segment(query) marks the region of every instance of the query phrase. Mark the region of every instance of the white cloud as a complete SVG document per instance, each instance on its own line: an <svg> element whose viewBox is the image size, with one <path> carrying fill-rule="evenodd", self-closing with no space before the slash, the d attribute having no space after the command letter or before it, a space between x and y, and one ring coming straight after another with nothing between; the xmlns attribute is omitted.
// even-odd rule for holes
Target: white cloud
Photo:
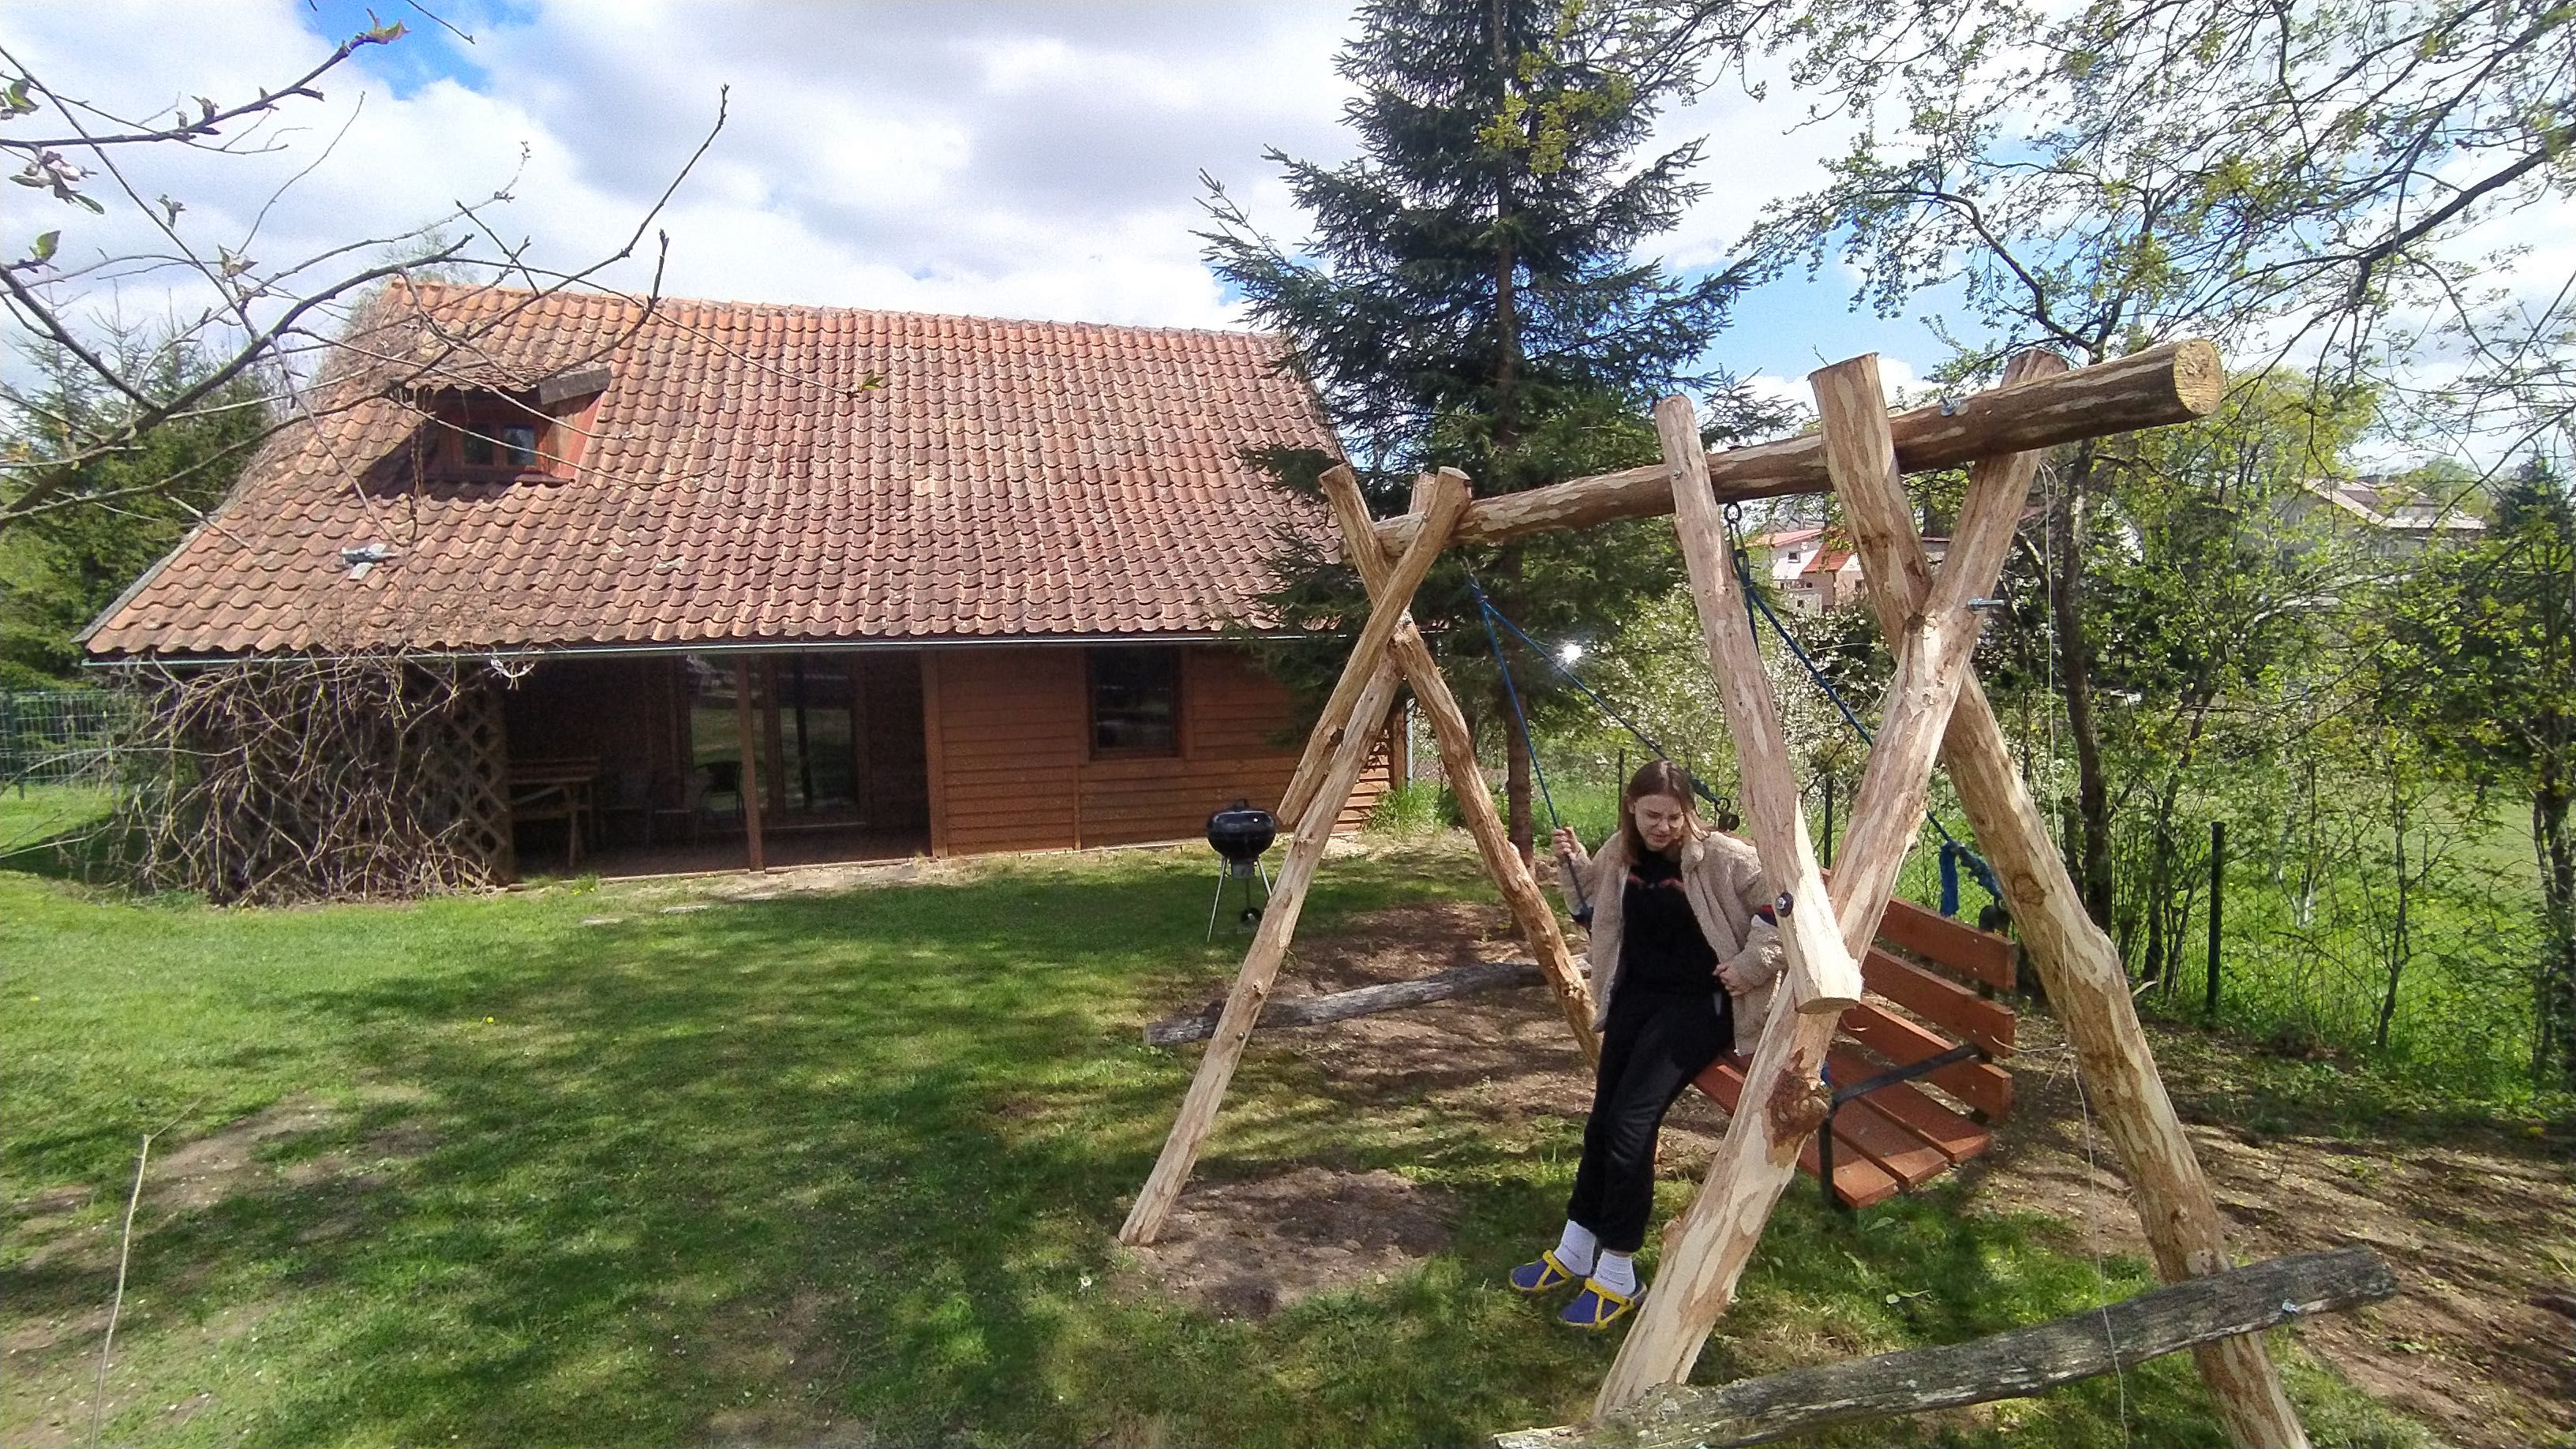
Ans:
<svg viewBox="0 0 2576 1449"><path fill-rule="evenodd" d="M731 84L729 123L660 224L673 238L666 290L686 295L1174 325L1229 325L1235 314L1197 257L1199 171L1214 171L1284 224L1294 225L1259 154L1270 143L1310 156L1342 154L1336 111L1347 89L1329 68L1343 16L1338 8L639 5L584 0L494 19L440 9L477 37L460 67L443 64L435 31L360 53L315 103L292 103L288 153L220 162L135 156L140 179L189 203L182 229L202 242L236 242L269 194L346 124L338 149L278 203L254 253L270 264L358 235L395 235L507 183L514 196L493 224L544 264L578 267L620 246L713 119L719 86ZM300 71L341 38L293 0L215 8L122 4L30 8L12 15L12 48L61 89L123 111L151 111L196 93L233 101ZM126 252L144 238L66 211L66 256ZM615 279L639 287L649 273L640 260Z"/></svg>

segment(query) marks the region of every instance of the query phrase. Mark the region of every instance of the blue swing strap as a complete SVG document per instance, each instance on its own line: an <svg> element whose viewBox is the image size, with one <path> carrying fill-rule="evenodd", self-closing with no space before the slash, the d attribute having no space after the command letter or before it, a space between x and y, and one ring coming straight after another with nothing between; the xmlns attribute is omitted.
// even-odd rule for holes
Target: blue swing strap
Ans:
<svg viewBox="0 0 2576 1449"><path fill-rule="evenodd" d="M1497 620L1528 644L1527 637L1500 615L1470 572L1468 579L1469 588L1478 605L1510 707L1553 829L1563 829L1562 818L1554 805L1536 744L1496 629ZM1568 874L1575 884L1576 906L1572 913L1576 922L1588 928L1594 912L1582 885L1580 873L1569 868Z"/></svg>
<svg viewBox="0 0 2576 1449"><path fill-rule="evenodd" d="M1729 502L1724 513L1730 553L1749 617L1767 621L1775 634L1864 744L1874 744L1874 735L1853 710L1832 681L1781 620L1755 583L1740 536L1741 505ZM1927 812L1926 820L1941 837L1940 861L1942 885L1941 914L1956 917L1959 906L1959 870L1962 864L1998 904L2004 897L1988 863L1976 852L1956 838L1936 814Z"/></svg>

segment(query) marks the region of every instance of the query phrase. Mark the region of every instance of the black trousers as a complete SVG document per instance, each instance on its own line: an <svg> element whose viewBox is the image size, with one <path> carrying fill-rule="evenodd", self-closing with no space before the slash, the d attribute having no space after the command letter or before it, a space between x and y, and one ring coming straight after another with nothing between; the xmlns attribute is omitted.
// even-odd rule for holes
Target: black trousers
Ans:
<svg viewBox="0 0 2576 1449"><path fill-rule="evenodd" d="M1595 1092L1567 1217L1595 1234L1605 1250L1633 1254L1642 1244L1652 1207L1655 1145L1662 1120L1685 1086L1733 1045L1732 999L1726 994L1680 996L1626 990L1616 995L1603 1032Z"/></svg>

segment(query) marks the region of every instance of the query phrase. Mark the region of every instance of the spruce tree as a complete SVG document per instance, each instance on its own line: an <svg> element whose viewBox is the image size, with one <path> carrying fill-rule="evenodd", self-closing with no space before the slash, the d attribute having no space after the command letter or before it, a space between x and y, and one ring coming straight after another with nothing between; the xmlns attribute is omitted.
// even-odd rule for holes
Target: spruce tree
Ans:
<svg viewBox="0 0 2576 1449"><path fill-rule="evenodd" d="M1659 107L1687 91L1710 41L1690 7L1576 0L1380 0L1363 8L1337 69L1361 89L1344 113L1360 144L1357 158L1332 168L1269 151L1308 220L1308 240L1294 250L1270 238L1212 178L1208 261L1242 295L1255 322L1280 334L1319 393L1381 515L1400 510L1415 471L1454 465L1488 496L1654 460L1657 445L1645 412L1659 394L1696 387L1729 404L1739 396L1702 363L1740 283L1731 271L1685 280L1638 251L1673 225L1705 188L1689 179L1697 143L1635 162ZM1445 561L1414 602L1414 612L1481 729L1505 722L1510 831L1526 853L1532 841L1528 761L1505 716L1481 621L1464 584L1470 567L1499 606L1540 638L1614 647L1620 619L1680 577L1668 528L1628 525L1536 539ZM1264 601L1280 623L1344 642L1361 612L1357 580L1334 561L1338 550L1288 533L1271 561L1277 584ZM1329 645L1271 652L1292 683L1327 682L1343 656ZM1544 713L1563 708L1542 661L1513 658L1524 699ZM1267 457L1283 486L1311 491L1323 458Z"/></svg>

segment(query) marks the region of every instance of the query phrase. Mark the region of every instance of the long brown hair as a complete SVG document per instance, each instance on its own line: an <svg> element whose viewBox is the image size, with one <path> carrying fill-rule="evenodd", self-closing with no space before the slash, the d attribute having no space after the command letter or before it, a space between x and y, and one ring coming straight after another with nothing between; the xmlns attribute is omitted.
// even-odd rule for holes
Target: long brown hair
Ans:
<svg viewBox="0 0 2576 1449"><path fill-rule="evenodd" d="M1695 798L1689 774L1682 766L1668 759L1659 758L1647 762L1633 774L1622 794L1620 812L1620 832L1630 861L1640 860L1649 850L1637 831L1632 808L1638 799L1651 795L1663 796L1679 801L1683 811L1686 839L1697 839L1707 833L1696 812Z"/></svg>

